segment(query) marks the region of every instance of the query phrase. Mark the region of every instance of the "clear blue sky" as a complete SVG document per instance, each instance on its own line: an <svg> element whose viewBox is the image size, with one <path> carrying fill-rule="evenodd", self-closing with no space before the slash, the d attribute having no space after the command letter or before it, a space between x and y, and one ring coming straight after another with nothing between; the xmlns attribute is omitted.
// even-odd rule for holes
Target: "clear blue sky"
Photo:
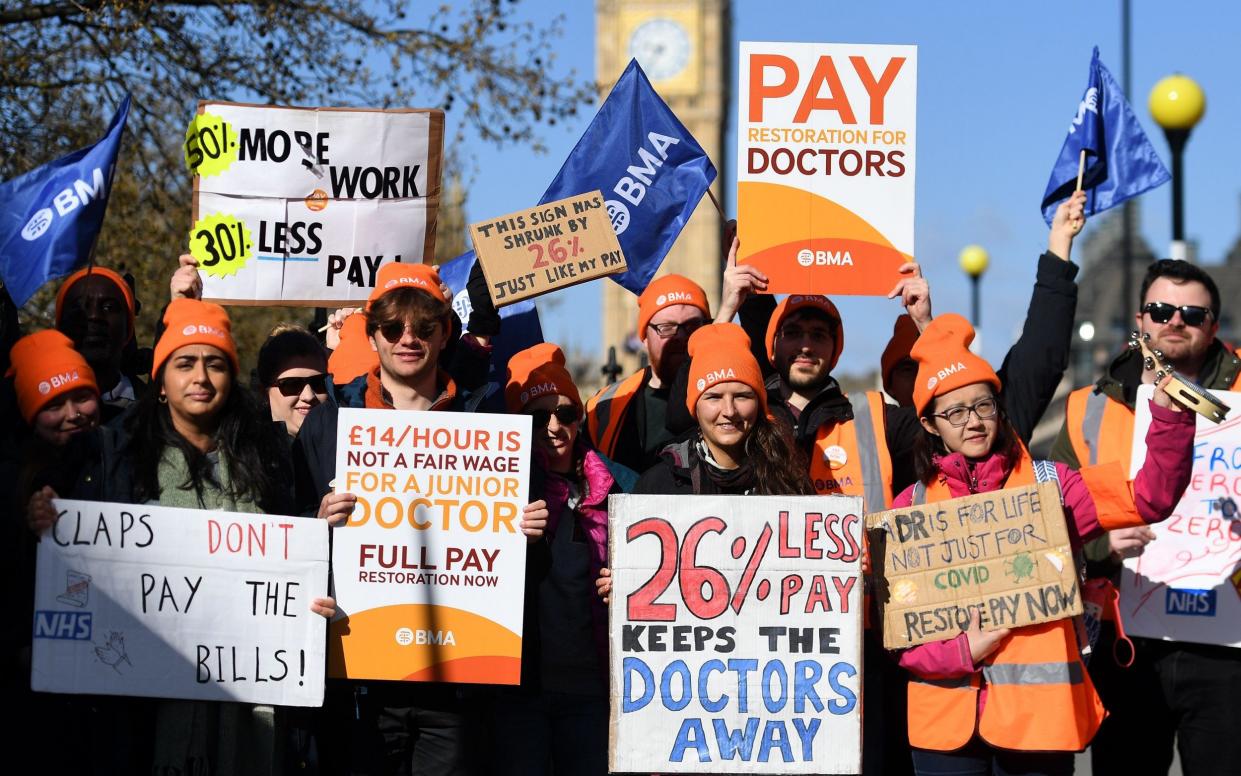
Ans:
<svg viewBox="0 0 1241 776"><path fill-rule="evenodd" d="M1091 48L1098 44L1103 62L1121 79L1120 2L953 2L840 3L824 0L734 1L733 48L739 40L917 44L919 50L916 254L931 282L935 311L968 313L968 285L957 266L957 254L965 244L980 243L991 253L991 267L983 281L983 354L998 364L1024 319L1037 256L1046 247L1046 228L1037 206L1085 83ZM1177 70L1195 78L1207 94L1207 113L1192 135L1186 153L1186 229L1204 263L1218 263L1241 233L1241 93L1237 86L1236 34L1241 27L1241 6L1219 0L1184 4L1133 2L1133 106L1165 163L1170 164L1167 145L1147 109L1147 94L1159 78ZM509 212L536 202L594 112L586 112L577 123L542 130L549 154L538 156L470 143L464 153L478 164L478 174L469 192L468 215L472 221ZM847 343L838 372L861 372L876 366L898 307L885 299L846 299L842 303ZM593 352L600 350L600 282L561 292L553 308L540 304L547 339ZM555 66L594 78L594 3L524 0L522 13L538 19L562 12L567 18ZM1142 233L1158 253L1165 253L1170 236L1171 186L1166 185L1139 199ZM735 105L729 112L728 168L734 151ZM736 183L730 170L724 184L729 208Z"/></svg>

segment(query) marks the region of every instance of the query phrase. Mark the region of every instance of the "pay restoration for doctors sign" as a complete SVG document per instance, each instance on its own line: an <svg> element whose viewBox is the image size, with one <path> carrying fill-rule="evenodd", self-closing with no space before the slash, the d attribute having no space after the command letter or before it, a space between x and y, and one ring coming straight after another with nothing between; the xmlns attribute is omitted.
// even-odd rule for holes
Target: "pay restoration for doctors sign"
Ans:
<svg viewBox="0 0 1241 776"><path fill-rule="evenodd" d="M914 189L917 62L915 46L741 42L738 89L738 224L741 249L738 261L755 265L770 278L769 292L886 295L899 279L898 267L912 258L914 242Z"/></svg>

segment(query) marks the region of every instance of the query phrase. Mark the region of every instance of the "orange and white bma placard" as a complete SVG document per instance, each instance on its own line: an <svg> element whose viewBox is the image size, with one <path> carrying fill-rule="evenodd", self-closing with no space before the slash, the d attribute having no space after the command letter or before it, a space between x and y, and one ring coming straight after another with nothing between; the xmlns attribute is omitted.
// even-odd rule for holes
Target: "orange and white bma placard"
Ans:
<svg viewBox="0 0 1241 776"><path fill-rule="evenodd" d="M741 263L751 263L768 275L770 293L886 295L899 279L899 265L913 260L917 50L916 46L742 42L740 50L738 116L738 221Z"/></svg>
<svg viewBox="0 0 1241 776"><path fill-rule="evenodd" d="M527 501L531 424L527 415L341 408L338 423L335 491L356 494L357 504L346 525L332 529L332 574L339 615L329 626L328 676L345 678L503 684L520 683L526 544L519 522Z"/></svg>

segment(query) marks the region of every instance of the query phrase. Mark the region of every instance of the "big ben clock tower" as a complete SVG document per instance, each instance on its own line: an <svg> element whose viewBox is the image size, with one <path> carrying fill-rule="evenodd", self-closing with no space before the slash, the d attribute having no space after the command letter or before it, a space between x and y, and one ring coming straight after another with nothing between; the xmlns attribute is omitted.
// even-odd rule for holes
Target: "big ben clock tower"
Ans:
<svg viewBox="0 0 1241 776"><path fill-rule="evenodd" d="M656 90L707 153L718 171L711 190L721 202L726 121L729 94L730 10L730 0L597 0L597 79L605 96L631 60L636 58ZM722 219L705 195L661 266L659 274L675 273L687 276L704 287L714 311L719 299L721 272L721 241ZM625 375L638 368L641 346L636 328L636 296L613 282L603 284L603 354L613 345Z"/></svg>

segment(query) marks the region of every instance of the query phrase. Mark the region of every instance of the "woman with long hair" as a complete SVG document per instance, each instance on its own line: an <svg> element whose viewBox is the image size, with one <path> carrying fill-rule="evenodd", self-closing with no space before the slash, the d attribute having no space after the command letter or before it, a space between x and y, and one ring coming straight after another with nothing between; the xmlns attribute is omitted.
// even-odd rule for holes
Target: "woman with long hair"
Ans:
<svg viewBox="0 0 1241 776"><path fill-rule="evenodd" d="M1073 753L1088 746L1105 713L1081 660L1076 628L1072 619L1018 627L982 629L975 610L967 630L954 637L900 651L899 662L910 671L908 727L915 769L920 774L1072 774ZM967 349L975 331L961 316L950 314L937 317L921 335L911 354L919 366L913 396L923 429L916 458L918 481L895 498L895 508L1057 480L1071 541L1076 548L1109 527L1157 522L1168 517L1190 480L1195 423L1193 413L1182 412L1160 387L1155 389L1145 463L1132 484L1132 496L1122 473L1078 472L1065 465L1032 461L996 399L1002 385L990 365Z"/></svg>
<svg viewBox="0 0 1241 776"><path fill-rule="evenodd" d="M154 349L151 391L123 414L114 449L99 456L97 479L104 484L93 497L99 500L209 510L290 515L293 509L292 478L287 437L238 379L239 361L227 313L219 305L181 297L169 304L163 316L164 330ZM157 704L155 729L146 744L154 747L152 770L211 773L279 773L285 753L283 725L272 706L192 701L162 701ZM39 532L51 526L57 515L49 500L57 495L46 488L33 496L28 507L29 523ZM327 617L334 615L334 599L314 598L310 610Z"/></svg>
<svg viewBox="0 0 1241 776"><path fill-rule="evenodd" d="M688 342L689 362L686 405L699 427L689 437L673 443L663 449L659 462L642 474L632 492L636 494L665 495L811 495L816 493L808 477L804 455L795 444L788 426L769 415L761 370L751 350L749 337L734 323L715 323L696 330ZM606 603L611 593L611 571L604 568L596 582L597 592Z"/></svg>
<svg viewBox="0 0 1241 776"><path fill-rule="evenodd" d="M583 404L560 347L544 342L513 355L509 362L504 396L508 412L530 415L533 428L532 499L545 499L549 515L541 533L529 536L521 687L500 692L494 705L495 733L493 772L500 774L564 774L568 776L606 775L608 731L607 610L592 592L594 580L606 563L608 540L608 495L630 490L638 475L597 452L583 433Z"/></svg>

